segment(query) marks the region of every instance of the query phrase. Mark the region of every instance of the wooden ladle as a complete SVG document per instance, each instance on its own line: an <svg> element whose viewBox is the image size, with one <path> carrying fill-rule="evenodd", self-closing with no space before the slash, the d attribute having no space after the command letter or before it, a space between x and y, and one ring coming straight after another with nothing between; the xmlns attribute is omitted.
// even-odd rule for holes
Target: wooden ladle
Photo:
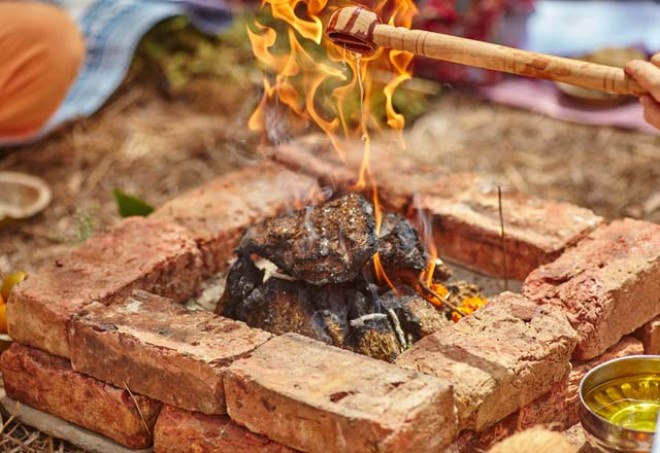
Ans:
<svg viewBox="0 0 660 453"><path fill-rule="evenodd" d="M410 52L416 55L492 70L561 82L611 93L639 95L647 93L639 84L628 76L623 69L614 67L527 51L490 43L420 30L414 30L382 24L376 13L359 6L352 6L337 9L331 17L326 30L326 36L335 43L351 51L363 54L373 53L378 47L390 48Z"/></svg>

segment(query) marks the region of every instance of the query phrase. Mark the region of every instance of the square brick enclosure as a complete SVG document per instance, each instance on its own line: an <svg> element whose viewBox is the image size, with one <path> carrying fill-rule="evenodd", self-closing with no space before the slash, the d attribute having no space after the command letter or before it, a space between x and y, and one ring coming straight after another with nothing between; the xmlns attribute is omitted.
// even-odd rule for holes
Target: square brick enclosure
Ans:
<svg viewBox="0 0 660 453"><path fill-rule="evenodd" d="M659 353L660 328L660 226L628 218L607 223L587 209L556 201L539 199L507 188L503 189L505 235L500 234L496 184L481 175L449 172L414 164L373 144L382 157L374 165L384 206L412 220L426 218L441 256L485 274L524 280L521 293L503 292L478 311L454 324L439 325L389 363L351 352L293 333L275 335L208 311L192 310L182 303L201 294L204 279L228 268L240 239L248 227L281 213L320 202L330 183L336 193L349 190L358 158L347 155L348 169L318 143L290 143L271 152L273 158L225 175L164 204L151 217L125 219L29 277L15 288L8 302L9 333L16 342L0 359L7 396L107 437L129 448L154 448L155 453L202 452L468 452L488 450L492 444L524 428L546 423L564 430L577 422L577 385L592 367L612 358L641 353Z"/></svg>

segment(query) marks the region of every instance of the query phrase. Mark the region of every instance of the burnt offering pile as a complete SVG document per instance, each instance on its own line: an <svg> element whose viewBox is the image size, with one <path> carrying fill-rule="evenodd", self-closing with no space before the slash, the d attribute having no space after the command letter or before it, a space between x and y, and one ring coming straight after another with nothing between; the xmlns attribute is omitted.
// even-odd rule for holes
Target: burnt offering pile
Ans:
<svg viewBox="0 0 660 453"><path fill-rule="evenodd" d="M350 194L315 207L309 207L266 220L246 231L237 249L238 258L229 271L225 293L217 308L219 314L243 321L250 325L278 334L294 332L373 357L390 361L409 345L449 322L451 312L445 307L438 308L419 295L419 279L427 264L427 255L416 230L407 220L398 214L385 213L378 231L373 206L360 195ZM275 265L276 269L261 268L264 259Z"/></svg>

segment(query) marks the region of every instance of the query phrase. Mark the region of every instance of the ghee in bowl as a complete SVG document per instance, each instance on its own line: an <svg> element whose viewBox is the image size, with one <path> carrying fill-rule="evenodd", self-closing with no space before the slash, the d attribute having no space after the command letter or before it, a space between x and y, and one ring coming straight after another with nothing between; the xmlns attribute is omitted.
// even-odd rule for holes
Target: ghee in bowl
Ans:
<svg viewBox="0 0 660 453"><path fill-rule="evenodd" d="M660 375L647 373L619 378L605 382L590 390L584 397L585 402L591 411L611 423L628 429L653 433L656 431L656 423L660 406Z"/></svg>
<svg viewBox="0 0 660 453"><path fill-rule="evenodd" d="M629 452L642 453L651 452L653 442L656 435L658 413L660 409L660 356L631 356L612 360L595 367L585 375L580 384L579 394L581 403L580 412L580 421L588 441L594 447L603 452Z"/></svg>

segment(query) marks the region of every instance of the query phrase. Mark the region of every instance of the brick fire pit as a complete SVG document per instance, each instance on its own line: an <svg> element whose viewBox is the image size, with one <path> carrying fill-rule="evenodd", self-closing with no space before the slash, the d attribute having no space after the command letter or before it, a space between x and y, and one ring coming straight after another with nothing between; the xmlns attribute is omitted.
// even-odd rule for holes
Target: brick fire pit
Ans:
<svg viewBox="0 0 660 453"><path fill-rule="evenodd" d="M15 287L8 304L9 332L15 342L0 358L7 396L98 433L134 450L152 447L158 452L270 452L299 451L468 452L486 448L516 431L539 424L551 423L565 430L577 423L577 384L590 368L611 358L640 353L660 354L660 225L629 219L617 220L607 225L589 210L504 190L508 278L524 280L521 295L505 291L476 313L424 337L389 364L291 333L277 336L206 311L190 311L180 303L199 293L202 280L227 269L238 241L245 229L298 203L317 199L323 185L347 186L351 175L320 147L288 145L273 152L272 159L223 176L162 206L151 217L125 219ZM432 217L434 239L443 257L489 275L502 276L503 260L495 184L476 174L449 174L392 157L378 160L375 168L384 205L413 219L420 210Z"/></svg>

